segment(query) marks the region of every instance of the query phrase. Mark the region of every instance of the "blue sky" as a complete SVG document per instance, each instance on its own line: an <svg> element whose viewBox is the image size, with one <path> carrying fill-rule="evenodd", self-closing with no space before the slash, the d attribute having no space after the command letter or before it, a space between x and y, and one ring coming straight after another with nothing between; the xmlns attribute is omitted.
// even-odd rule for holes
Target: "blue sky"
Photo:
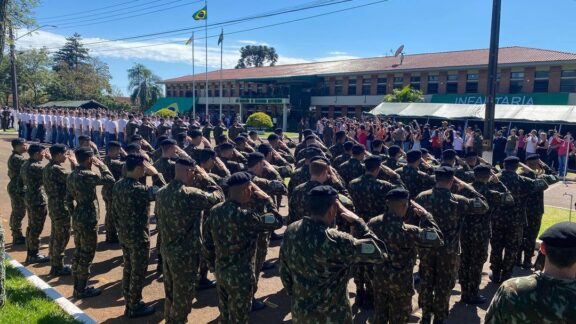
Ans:
<svg viewBox="0 0 576 324"><path fill-rule="evenodd" d="M249 31L245 30L288 21L371 3L378 0L341 0L343 2L312 9L260 19L245 21L224 27L224 67L233 67L239 57L238 49L245 44L265 44L275 47L280 58L279 64L387 55L401 44L405 44L405 53L410 54L480 48L488 48L492 0L390 0L360 8L291 23ZM35 15L39 25L56 25L57 28L48 27L18 40L17 46L22 49L46 47L53 51L62 45L65 37L77 32L89 43L186 28L203 27L204 23L192 20L192 14L203 6L203 0L102 0L98 1L44 0L36 10ZM576 9L576 0L557 0L553 1L524 0L520 1L503 1L502 8L500 46L524 46L576 52L576 42L573 32L576 28L576 20L572 17ZM189 31L151 37L88 45L92 54L109 64L114 86L127 93L127 81L126 70L136 63L143 63L164 79L192 73L191 48L183 44L190 35ZM328 4L337 0L294 0L290 1L256 0L213 0L208 2L208 24L248 17L289 8L317 4ZM217 37L220 31L218 27L209 30L208 48L209 70L218 69L220 56ZM203 30L199 29L196 34L196 72L205 70Z"/></svg>

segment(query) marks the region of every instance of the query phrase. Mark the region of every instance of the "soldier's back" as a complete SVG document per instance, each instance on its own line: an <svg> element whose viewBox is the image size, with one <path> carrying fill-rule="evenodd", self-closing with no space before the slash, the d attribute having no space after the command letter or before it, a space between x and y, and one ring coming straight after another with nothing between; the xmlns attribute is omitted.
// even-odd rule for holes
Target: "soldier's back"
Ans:
<svg viewBox="0 0 576 324"><path fill-rule="evenodd" d="M26 189L25 194L25 198L28 204L41 204L46 203L47 197L43 183L43 167L40 162L38 162L28 159L23 164L21 168L20 175L22 178L22 182Z"/></svg>

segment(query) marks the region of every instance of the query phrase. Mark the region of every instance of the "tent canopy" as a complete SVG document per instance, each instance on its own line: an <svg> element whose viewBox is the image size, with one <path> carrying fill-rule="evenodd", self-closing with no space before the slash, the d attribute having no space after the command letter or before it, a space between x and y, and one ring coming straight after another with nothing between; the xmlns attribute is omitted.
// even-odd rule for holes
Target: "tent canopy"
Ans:
<svg viewBox="0 0 576 324"><path fill-rule="evenodd" d="M38 106L38 107L43 108L81 108L90 109L103 108L107 108L106 106L94 100L79 100L77 101L51 101Z"/></svg>
<svg viewBox="0 0 576 324"><path fill-rule="evenodd" d="M391 116L415 118L419 117L445 119L476 119L480 120L484 119L485 109L484 105L451 104L433 103L391 103L383 102L370 111L370 114L378 116ZM576 106L570 105L496 105L495 114L496 121L508 121L544 123L567 123L576 124Z"/></svg>
<svg viewBox="0 0 576 324"><path fill-rule="evenodd" d="M162 98L159 98L151 108L146 111L146 114L151 114L165 108L175 111L177 113L184 113L189 111L192 107L194 98L186 97L166 97Z"/></svg>

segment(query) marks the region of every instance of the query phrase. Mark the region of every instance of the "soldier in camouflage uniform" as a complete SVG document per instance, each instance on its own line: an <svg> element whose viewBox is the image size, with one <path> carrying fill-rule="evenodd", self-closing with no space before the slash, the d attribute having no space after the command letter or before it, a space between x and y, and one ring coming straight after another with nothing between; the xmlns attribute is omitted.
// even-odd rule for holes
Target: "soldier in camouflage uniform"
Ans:
<svg viewBox="0 0 576 324"><path fill-rule="evenodd" d="M166 297L164 307L164 317L167 323L185 323L192 306L192 302L195 297L199 274L198 272L201 247L201 232L202 212L207 209L224 200L224 194L219 186L209 178L205 171L197 166L192 159L177 159L175 169L175 177L170 183L159 190L156 195L155 212L158 218L158 229L160 234L164 239L161 248L164 266L164 285ZM198 182L205 182L211 183L203 187L208 190L196 188ZM203 179L198 181L198 177Z"/></svg>
<svg viewBox="0 0 576 324"><path fill-rule="evenodd" d="M128 118L128 122L126 125L124 134L125 136L124 142L128 144L131 140L138 130L139 126L138 122L135 119L133 115L129 115Z"/></svg>
<svg viewBox="0 0 576 324"><path fill-rule="evenodd" d="M48 199L48 204L49 214L51 221L51 233L49 246L51 261L51 269L50 273L57 276L68 275L72 273L69 265L63 265L64 252L70 238L70 229L71 225L70 210L68 210L69 203L65 202L66 194L66 184L67 178L70 173L62 165L66 160L70 161L72 170L78 165L73 155L68 151L67 147L61 144L56 144L50 147L51 160L43 171L43 182Z"/></svg>
<svg viewBox="0 0 576 324"><path fill-rule="evenodd" d="M118 243L117 227L116 222L117 222L112 205L113 196L112 191L114 183L104 183L101 191L106 210L105 218L106 242L112 244ZM125 163L120 159L125 157L127 154L122 148L120 143L116 141L110 141L108 144L108 153L104 160L104 162L114 176L115 180L119 180L122 176L122 171Z"/></svg>
<svg viewBox="0 0 576 324"><path fill-rule="evenodd" d="M539 233L543 214L544 214L544 191L539 191L530 196L530 199L526 199L526 210L527 222L523 232L523 237L522 250L520 254L524 253L523 268L528 269L532 268L532 256L533 258L537 234ZM536 172L525 170L521 175L531 179L542 178L550 185L559 181L560 179L551 168L541 161L538 154L532 154L526 158L526 165Z"/></svg>
<svg viewBox="0 0 576 324"><path fill-rule="evenodd" d="M381 197L396 186L386 181L378 179L377 176L380 172L380 167L383 160L378 156L370 156L365 161L366 169L365 174L351 181L348 187L357 214L367 223L371 218L384 213L386 210L386 205L382 203ZM373 304L372 288L366 274L366 267L360 266L355 270L354 279L356 286L356 301L357 305L367 308L371 308Z"/></svg>
<svg viewBox="0 0 576 324"><path fill-rule="evenodd" d="M22 233L22 221L25 215L26 211L25 199L24 198L25 187L20 176L21 168L25 161L23 154L27 152L28 146L25 139L21 138L13 139L11 143L13 151L8 160L8 175L10 179L8 186L8 192L11 202L10 229L12 233L13 241L14 245L24 244L26 240Z"/></svg>
<svg viewBox="0 0 576 324"><path fill-rule="evenodd" d="M384 164L385 165L390 168L390 169L395 170L403 166L403 164L399 162L399 160L404 154L404 153L400 147L396 145L393 145L388 148L389 157Z"/></svg>
<svg viewBox="0 0 576 324"><path fill-rule="evenodd" d="M372 267L370 279L372 283L375 300L374 304L375 309L372 323L407 323L412 310L412 297L414 293L412 275L417 253L416 245L422 248L431 248L443 245L442 235L438 226L430 213L409 200L409 192L402 188L394 188L385 194L387 209L385 213L370 220L368 226L380 240L386 244L389 259L385 267L377 266Z"/></svg>
<svg viewBox="0 0 576 324"><path fill-rule="evenodd" d="M436 184L434 188L420 193L415 200L426 210L432 213L443 234L445 245L440 248L432 250L420 250L421 256L420 270L421 282L421 289L419 297L419 305L423 308L422 323L430 323L434 314L434 323L444 323L449 311L449 305L450 293L455 285L459 264L461 225L464 217L474 217L485 214L489 208L484 197L477 192L469 185L454 177L454 169L447 167L440 167L435 170ZM460 192L466 191L467 195L476 197L472 199L452 193L451 188L456 180Z"/></svg>
<svg viewBox="0 0 576 324"><path fill-rule="evenodd" d="M153 136L152 136L156 130L156 129L155 125L150 122L147 116L142 118L142 123L139 127L138 130L138 134L140 134L144 140L150 143L152 142Z"/></svg>
<svg viewBox="0 0 576 324"><path fill-rule="evenodd" d="M230 140L234 140L239 134L245 131L243 127L236 121L235 121L232 126L232 127L229 128L228 132L228 136Z"/></svg>
<svg viewBox="0 0 576 324"><path fill-rule="evenodd" d="M420 150L411 150L406 155L407 165L396 170L396 173L398 173L410 194L410 197L415 198L420 193L426 190L433 188L435 184L435 178L419 169L422 162L422 154Z"/></svg>
<svg viewBox="0 0 576 324"><path fill-rule="evenodd" d="M39 238L42 231L47 214L47 198L43 182L43 167L41 163L45 156L49 158L49 154L45 148L38 144L31 144L28 150L29 158L21 165L20 176L25 187L25 202L28 215L28 227L26 233L27 256L26 262L31 263L48 262L49 258L43 255L38 252L40 243Z"/></svg>
<svg viewBox="0 0 576 324"><path fill-rule="evenodd" d="M246 172L240 172L232 175L228 180L228 200L213 207L203 229L203 243L204 252L210 263L210 268L214 269L217 282L220 316L220 323L247 323L252 305L254 287L256 282L255 273L256 246L258 234L280 228L283 220L272 214L261 214L249 208L243 207L249 205L254 195L259 199L265 200L271 198L252 184L250 174Z"/></svg>
<svg viewBox="0 0 576 324"><path fill-rule="evenodd" d="M188 139L189 140L189 144L188 145L184 150L192 159L197 160L201 148L200 147L203 141L203 137L201 131L197 130L190 131L190 135Z"/></svg>
<svg viewBox="0 0 576 324"><path fill-rule="evenodd" d="M152 176L155 183L165 184L163 177L153 166L146 161L144 155L134 154L129 154L126 159L125 169L126 176L115 184L112 193L114 198L113 203L114 214L117 218L118 234L123 253L123 259L124 267L122 284L123 294L126 304L125 315L131 318L150 315L154 312L154 308L146 305L142 302L142 291L147 268L150 249L148 221L150 202L155 200L155 194L158 189L158 186L146 186L138 180L144 177Z"/></svg>
<svg viewBox="0 0 576 324"><path fill-rule="evenodd" d="M462 249L461 258L461 263L459 273L459 280L462 292L461 300L468 304L482 304L486 302L486 298L479 294L483 266L488 256L488 248L491 232L491 219L500 206L509 205L514 203L513 198L506 187L499 181L498 177L492 175L491 166L487 165L479 165L474 168L475 180L472 185L477 192L483 195L486 199L490 208L486 214L475 217L466 217L462 224L461 245Z"/></svg>
<svg viewBox="0 0 576 324"><path fill-rule="evenodd" d="M72 225L74 233L74 240L75 248L72 266L72 270L74 281L74 297L79 299L96 296L101 293L100 289L92 287L87 287L87 283L89 274L89 268L95 254L97 241L97 227L99 216L99 208L98 199L96 193L96 187L107 183L111 184L116 181L108 168L103 162L95 158L92 150L88 148L80 148L75 151L76 159L79 165L74 169L67 179L67 200L72 217ZM91 170L92 165L96 166L100 170L100 175Z"/></svg>
<svg viewBox="0 0 576 324"><path fill-rule="evenodd" d="M364 146L357 144L352 147L352 158L340 165L338 169L337 168L338 172L343 179L346 185L348 186L349 182L365 173L363 162L365 155L365 151Z"/></svg>
<svg viewBox="0 0 576 324"><path fill-rule="evenodd" d="M529 276L511 279L503 283L494 297L485 317L485 323L491 324L506 323L573 323L576 318L576 307L573 306L576 299L576 264L576 223L568 222L562 222L552 226L539 237L543 242L540 249L546 256L544 271L539 271Z"/></svg>
<svg viewBox="0 0 576 324"><path fill-rule="evenodd" d="M441 165L450 167L454 168L455 176L461 180L467 183L472 183L474 180L474 174L471 168L469 168L467 164L458 157L456 151L451 149L447 149L442 152L442 158Z"/></svg>
<svg viewBox="0 0 576 324"><path fill-rule="evenodd" d="M218 155L219 157L225 165L228 170L232 173L240 172L245 170L245 159L242 157L239 162L234 154L234 148L233 144L229 143L221 143L217 148Z"/></svg>
<svg viewBox="0 0 576 324"><path fill-rule="evenodd" d="M352 315L347 286L353 267L358 264L374 263L380 264L387 260L385 245L375 237L362 219L344 207L338 200L338 191L328 186L317 186L309 192L309 200L316 202L310 205L308 216L288 226L280 251L280 276L284 287L291 300L292 319L296 323L352 323ZM358 239L331 227L335 220L337 213L353 226Z"/></svg>
<svg viewBox="0 0 576 324"><path fill-rule="evenodd" d="M291 192L299 185L309 180L310 178L310 174L309 165L312 159L316 157L320 157L327 158L319 148L312 147L306 149L306 164L294 172L291 177L288 186L288 190L289 196L291 196ZM349 198L349 195L338 172L332 167L330 167L330 183L326 184L333 186L342 194Z"/></svg>
<svg viewBox="0 0 576 324"><path fill-rule="evenodd" d="M379 139L376 139L372 141L372 149L370 153L373 155L377 155L379 156L385 161L389 158L388 154L388 150L383 141Z"/></svg>
<svg viewBox="0 0 576 324"><path fill-rule="evenodd" d="M346 135L345 131L337 131L335 134L335 144L329 148L331 154L333 158L335 158L345 153L344 143L345 143L347 138Z"/></svg>
<svg viewBox="0 0 576 324"><path fill-rule="evenodd" d="M338 169L343 163L351 159L352 155L352 149L355 143L351 142L347 142L343 144L344 148L344 153L340 155L337 157L335 157L332 164Z"/></svg>
<svg viewBox="0 0 576 324"><path fill-rule="evenodd" d="M545 180L541 179L534 180L517 174L517 170L519 165L519 158L511 156L504 159L504 170L498 175L500 180L508 189L514 198L514 204L510 206L503 206L498 214L492 218L492 236L490 242L491 247L490 262L490 267L492 271L491 280L496 283L499 283L510 278L517 258L521 250L523 234L523 228L526 223L526 217L525 202L528 196L537 192L546 190L549 187Z"/></svg>

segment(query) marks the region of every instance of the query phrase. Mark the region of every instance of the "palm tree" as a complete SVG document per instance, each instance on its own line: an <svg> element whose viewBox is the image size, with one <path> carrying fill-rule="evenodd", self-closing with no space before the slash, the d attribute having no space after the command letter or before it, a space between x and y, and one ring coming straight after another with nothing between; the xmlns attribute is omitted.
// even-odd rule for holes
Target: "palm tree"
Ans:
<svg viewBox="0 0 576 324"><path fill-rule="evenodd" d="M130 98L133 104L138 103L142 111L151 106L158 98L162 97L163 93L162 89L159 83L161 79L156 75L152 73L152 71L142 64L136 63L133 67L128 70L128 74L129 84L128 89L131 93Z"/></svg>

